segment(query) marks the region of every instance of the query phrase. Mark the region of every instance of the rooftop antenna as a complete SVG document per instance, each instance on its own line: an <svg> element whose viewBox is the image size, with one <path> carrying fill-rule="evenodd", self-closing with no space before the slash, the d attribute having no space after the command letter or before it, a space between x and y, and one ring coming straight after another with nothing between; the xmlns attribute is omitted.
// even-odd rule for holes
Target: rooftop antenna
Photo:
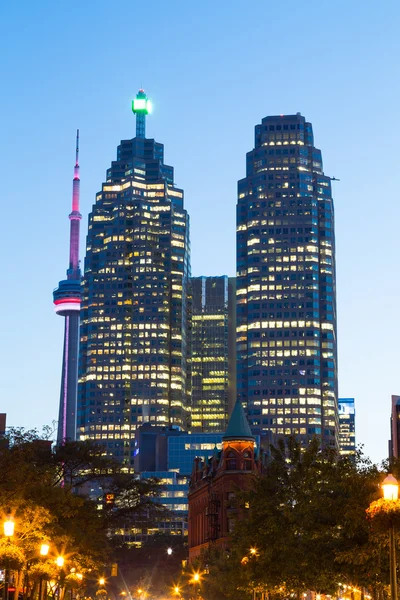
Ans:
<svg viewBox="0 0 400 600"><path fill-rule="evenodd" d="M146 115L150 114L152 109L151 103L145 93L143 89L140 89L135 98L132 102L132 111L136 116L136 137L138 138L145 139L145 123Z"/></svg>

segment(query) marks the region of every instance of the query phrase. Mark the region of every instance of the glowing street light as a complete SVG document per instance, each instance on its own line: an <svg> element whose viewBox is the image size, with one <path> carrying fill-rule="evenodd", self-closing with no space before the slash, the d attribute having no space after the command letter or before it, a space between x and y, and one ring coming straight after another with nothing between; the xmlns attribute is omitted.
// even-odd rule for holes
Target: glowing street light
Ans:
<svg viewBox="0 0 400 600"><path fill-rule="evenodd" d="M64 565L65 560L63 556L62 557L61 555L57 557L56 562L57 566L60 568L62 568Z"/></svg>
<svg viewBox="0 0 400 600"><path fill-rule="evenodd" d="M40 548L40 555L43 556L47 556L50 548L51 547L47 544L43 543Z"/></svg>
<svg viewBox="0 0 400 600"><path fill-rule="evenodd" d="M391 600L397 600L397 586L396 563L395 538L394 526L391 521L389 529L389 543L390 565L390 578L391 596ZM382 484L383 493L384 497L384 501L398 501L398 483L393 475L389 474L384 480Z"/></svg>
<svg viewBox="0 0 400 600"><path fill-rule="evenodd" d="M167 553L168 555L172 555L173 551L174 550L170 547L167 548Z"/></svg>
<svg viewBox="0 0 400 600"><path fill-rule="evenodd" d="M383 493L384 497L384 500L390 500L394 501L398 499L398 482L392 474L389 474L384 480L382 484Z"/></svg>
<svg viewBox="0 0 400 600"><path fill-rule="evenodd" d="M253 548L250 548L250 554L254 556L257 555L257 549L255 547L251 547Z"/></svg>
<svg viewBox="0 0 400 600"><path fill-rule="evenodd" d="M8 538L8 542L10 542L10 538L13 537L15 524L12 516L8 510L7 517L3 524L4 535ZM4 573L4 581L3 594L4 600L8 600L9 580L9 571L6 563L6 567Z"/></svg>
<svg viewBox="0 0 400 600"><path fill-rule="evenodd" d="M105 579L104 577L100 577L98 582L101 586L105 585Z"/></svg>
<svg viewBox="0 0 400 600"><path fill-rule="evenodd" d="M15 525L12 515L9 513L3 525L4 531L4 535L9 538L13 536L14 535L14 531Z"/></svg>

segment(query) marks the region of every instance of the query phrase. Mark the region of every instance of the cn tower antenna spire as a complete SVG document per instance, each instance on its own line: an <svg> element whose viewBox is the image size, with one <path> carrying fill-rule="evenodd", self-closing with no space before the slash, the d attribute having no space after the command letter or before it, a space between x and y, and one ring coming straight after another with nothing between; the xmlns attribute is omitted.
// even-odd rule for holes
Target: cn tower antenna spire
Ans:
<svg viewBox="0 0 400 600"><path fill-rule="evenodd" d="M79 165L79 129L77 129L76 142L76 159L74 169L72 201L72 211L69 217L71 222L70 235L70 262L67 274L68 279L75 279L80 278L79 259L79 223L82 217L79 211L80 207L80 188Z"/></svg>
<svg viewBox="0 0 400 600"><path fill-rule="evenodd" d="M147 115L151 113L152 107L151 103L143 89L140 89L135 98L132 102L132 110L135 115L136 113L136 137L138 138L145 139L145 120Z"/></svg>
<svg viewBox="0 0 400 600"><path fill-rule="evenodd" d="M78 166L79 166L79 129L77 129L76 142L76 161L75 165Z"/></svg>

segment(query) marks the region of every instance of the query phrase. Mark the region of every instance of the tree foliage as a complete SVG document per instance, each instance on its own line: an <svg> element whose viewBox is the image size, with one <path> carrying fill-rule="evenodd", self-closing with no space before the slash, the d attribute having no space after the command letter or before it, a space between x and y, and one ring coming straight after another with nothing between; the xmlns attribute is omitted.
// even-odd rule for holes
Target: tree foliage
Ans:
<svg viewBox="0 0 400 600"><path fill-rule="evenodd" d="M36 432L12 428L5 439L0 440L0 514L4 520L10 512L15 520L15 533L10 541L0 537L0 565L19 572L15 577L17 588L22 586L22 579L28 587L35 586L41 577L58 580L62 574L64 582L70 587L77 586L76 573L85 574L92 577L113 561L114 550L109 534L114 528L139 526L143 527L161 512L161 508L155 501L160 493L160 485L155 481L142 482L133 476L121 474L120 466L106 456L102 447L92 442L68 442L61 446L55 447ZM116 502L110 507L99 508L104 490L115 493ZM40 557L39 550L43 542L50 543L50 551L47 558ZM92 485L99 490L100 497L90 499L85 492ZM55 564L55 557L61 553L65 558L65 564L61 571Z"/></svg>
<svg viewBox="0 0 400 600"><path fill-rule="evenodd" d="M308 589L331 595L337 593L339 581L368 589L375 596L389 583L388 529L376 527L366 512L371 502L376 501L381 495L379 487L384 475L359 452L354 459L340 456L332 449L321 449L318 440L313 440L305 449L292 437L271 449L271 459L263 475L255 478L251 489L237 496L238 516L228 553L210 549L202 558L202 566L210 562L209 591L210 598L238 598L235 588L248 594L254 589L266 592L272 597L286 597L292 593L298 597ZM210 551L218 554L210 556Z"/></svg>

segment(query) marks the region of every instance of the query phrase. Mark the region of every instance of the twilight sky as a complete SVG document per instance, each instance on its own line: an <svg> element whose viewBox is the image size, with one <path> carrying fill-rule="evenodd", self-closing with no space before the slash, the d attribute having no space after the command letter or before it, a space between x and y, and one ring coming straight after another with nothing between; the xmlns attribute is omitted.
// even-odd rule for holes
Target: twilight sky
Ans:
<svg viewBox="0 0 400 600"><path fill-rule="evenodd" d="M374 462L386 457L391 394L400 394L399 304L399 192L394 175L399 168L399 32L400 6L398 0L336 0L332 2L317 0L216 0L188 1L88 0L73 3L62 0L0 2L0 54L1 98L2 229L0 239L3 264L0 315L0 411L8 413L8 424L31 428L49 424L57 418L62 354L63 320L52 312L52 291L65 276L68 259L68 238L76 127L80 127L81 201L82 222L81 257L83 261L88 214L120 140L134 137L135 123L129 104L141 85L146 89L155 109L147 124L147 135L165 144L165 162L174 166L176 183L185 190L185 204L191 219L192 275L235 275L235 213L237 180L245 175L245 153L253 148L255 126L265 115L302 113L313 125L316 146L322 149L325 173L341 179L333 184L336 222L340 396L357 398L357 440Z"/></svg>

